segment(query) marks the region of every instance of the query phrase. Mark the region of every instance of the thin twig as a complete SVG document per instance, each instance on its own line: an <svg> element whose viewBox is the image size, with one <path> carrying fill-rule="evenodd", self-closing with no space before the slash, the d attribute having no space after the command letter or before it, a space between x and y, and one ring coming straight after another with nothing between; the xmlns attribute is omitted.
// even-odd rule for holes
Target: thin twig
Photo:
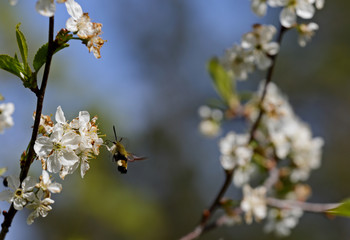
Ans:
<svg viewBox="0 0 350 240"><path fill-rule="evenodd" d="M35 119L33 129L32 136L30 142L28 151L26 155L25 162L22 164L21 162L21 171L19 177L21 184L26 177L27 177L29 169L35 157L34 146L35 141L37 137L42 112L43 104L44 97L49 75L52 57L54 53L54 44L53 40L54 32L54 17L49 17L49 27L48 46L48 50L44 72L43 76L40 90L36 92L37 98L37 102ZM4 220L1 226L2 228L0 234L0 240L4 240L8 232L14 217L17 212L12 203L10 207L7 212L3 212L4 216Z"/></svg>
<svg viewBox="0 0 350 240"><path fill-rule="evenodd" d="M263 184L265 188L266 188L268 192L278 180L279 178L279 169L275 167L269 170L269 177L265 180L264 184Z"/></svg>
<svg viewBox="0 0 350 240"><path fill-rule="evenodd" d="M288 209L299 208L305 211L317 213L321 213L334 208L338 207L341 203L325 203L327 204L319 203L311 203L299 201L291 200L284 200L268 197L266 199L267 205L278 208L283 209Z"/></svg>
<svg viewBox="0 0 350 240"><path fill-rule="evenodd" d="M211 216L215 211L220 204L220 202L227 190L232 181L234 170L229 171L225 171L226 174L225 181L221 188L219 192L209 209L205 210L202 215L201 220L198 226L191 232L180 239L182 240L190 240L198 238L202 234L206 228L207 223ZM267 71L266 80L264 85L263 92L261 98L259 102L259 113L257 118L253 124L250 133L249 143L255 140L255 133L259 125L261 120L264 113L262 106L264 100L266 95L267 89L268 84L271 82L274 69L276 63L276 59L277 55L271 56L272 64ZM277 44L281 45L282 38L284 34L287 29L281 26L277 38Z"/></svg>

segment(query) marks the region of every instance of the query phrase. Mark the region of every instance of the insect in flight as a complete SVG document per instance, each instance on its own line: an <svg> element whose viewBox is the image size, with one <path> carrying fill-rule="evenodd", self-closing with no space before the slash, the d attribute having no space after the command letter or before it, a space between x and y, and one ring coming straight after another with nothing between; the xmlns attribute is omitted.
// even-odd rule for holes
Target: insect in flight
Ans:
<svg viewBox="0 0 350 240"><path fill-rule="evenodd" d="M123 138L119 138L121 139L119 141L116 134L115 126L113 126L114 135L115 137L115 141L113 142L113 146L109 149L113 156L114 161L117 163L118 167L118 171L122 173L122 174L126 174L127 170L128 162L132 162L134 161L147 159L144 157L138 157L127 151L124 146L121 142Z"/></svg>

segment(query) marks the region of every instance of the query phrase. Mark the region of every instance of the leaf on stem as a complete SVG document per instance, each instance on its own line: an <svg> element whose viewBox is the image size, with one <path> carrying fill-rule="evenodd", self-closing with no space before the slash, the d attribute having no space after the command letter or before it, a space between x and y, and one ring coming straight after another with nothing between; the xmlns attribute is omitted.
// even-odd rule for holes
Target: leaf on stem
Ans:
<svg viewBox="0 0 350 240"><path fill-rule="evenodd" d="M33 65L35 72L38 72L43 65L45 64L46 60L47 53L48 49L48 43L45 44L39 48L39 49L36 53L33 61Z"/></svg>
<svg viewBox="0 0 350 240"><path fill-rule="evenodd" d="M337 216L350 217L350 199L346 199L340 203L338 207L331 209L330 209L325 212L331 215Z"/></svg>
<svg viewBox="0 0 350 240"><path fill-rule="evenodd" d="M233 104L231 103L237 101L237 95L235 94L234 81L232 77L228 75L228 74L221 64L220 64L218 59L216 58L212 58L209 62L207 66L208 71L213 81L216 90L221 98L229 105Z"/></svg>
<svg viewBox="0 0 350 240"><path fill-rule="evenodd" d="M46 59L48 51L48 42L40 47L36 53L33 61L33 65L35 72L38 72L42 66L46 63ZM64 43L57 46L58 45L55 45L54 52L54 54L63 49L69 46L67 43Z"/></svg>
<svg viewBox="0 0 350 240"><path fill-rule="evenodd" d="M11 56L1 54L0 57L0 68L13 74L17 76L21 79L23 80L24 78L24 69L23 69L21 64L18 60L17 58L9 57Z"/></svg>
<svg viewBox="0 0 350 240"><path fill-rule="evenodd" d="M30 71L30 70L27 59L28 59L28 48L25 36L24 35L20 30L19 28L21 24L22 23L18 23L16 26L16 36L17 42L20 52L23 63L26 70L26 72Z"/></svg>

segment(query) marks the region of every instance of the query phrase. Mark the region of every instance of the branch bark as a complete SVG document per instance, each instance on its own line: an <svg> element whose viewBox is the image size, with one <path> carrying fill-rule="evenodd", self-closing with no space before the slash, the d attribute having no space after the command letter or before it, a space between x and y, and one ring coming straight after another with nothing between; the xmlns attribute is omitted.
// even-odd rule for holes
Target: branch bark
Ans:
<svg viewBox="0 0 350 240"><path fill-rule="evenodd" d="M27 176L31 165L35 158L34 145L37 138L38 132L41 116L43 106L43 102L49 74L53 53L54 55L54 43L53 39L54 33L54 17L50 17L49 20L48 48L48 52L46 58L46 62L42 80L40 90L36 92L37 97L36 114L31 138L24 163L21 163L21 171L19 177L21 184ZM12 204L7 212L3 212L4 217L4 221L1 225L2 228L0 234L0 240L4 240L6 236L12 223L13 219L17 212L17 210L13 208L13 204Z"/></svg>

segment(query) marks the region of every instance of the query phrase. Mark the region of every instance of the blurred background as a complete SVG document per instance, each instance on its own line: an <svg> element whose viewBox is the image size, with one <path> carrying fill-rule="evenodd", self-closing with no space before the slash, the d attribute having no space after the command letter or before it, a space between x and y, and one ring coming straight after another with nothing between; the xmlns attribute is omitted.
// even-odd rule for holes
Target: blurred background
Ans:
<svg viewBox="0 0 350 240"><path fill-rule="evenodd" d="M55 114L57 106L61 105L67 119L74 119L81 110L88 110L91 115L98 115L101 131L113 140L112 125L116 125L118 136L128 137L128 149L138 155L147 156L149 160L130 164L128 174L120 175L106 150L96 159L91 160L91 168L83 180L78 173L67 176L63 183L57 176L55 180L63 184L62 194L53 195L54 202L53 209L46 218L38 218L32 226L27 226L25 221L30 211L20 211L16 216L6 239L80 239L119 239L123 240L146 239L176 239L193 230L199 220L202 210L210 205L224 179L224 175L219 162L218 139L209 139L199 135L197 108L216 96L206 69L206 62L210 57L223 55L225 49L240 41L241 35L249 31L254 23L272 23L277 27L279 10L269 9L267 18L257 18L250 9L250 2L245 0L101 0L97 1L78 1L94 22L103 23L103 39L107 40L101 51L102 59L96 60L79 41L72 41L70 47L55 55L44 104L43 115ZM341 200L350 196L349 182L350 156L349 142L350 126L350 66L348 58L350 54L350 39L348 10L350 2L345 0L326 1L325 9L316 13L314 20L321 26L311 44L304 48L298 46L296 33L292 31L285 34L273 79L287 95L297 114L310 125L315 136L322 136L325 141L322 167L312 173L309 183L313 189L312 202L332 202ZM19 174L19 155L25 150L31 135L36 98L12 75L0 70L0 92L5 98L5 102L13 102L16 108L14 115L15 126L0 136L1 167L8 166L8 174ZM18 22L22 22L21 29L26 34L31 60L39 47L47 41L48 20L35 12L35 1L21 1L13 8L5 0L0 2L0 53L12 55L18 51L15 38L15 27ZM350 220L343 218L331 219L315 214L305 214L298 225L287 239L350 239ZM263 234L263 224L253 224L249 226L224 227L205 234L201 239L276 239L273 235ZM55 31L63 28L68 17L64 5L58 4L55 21ZM253 80L238 87L255 89L264 73L253 75ZM41 174L40 163L36 162L31 169L31 174L37 176ZM227 196L234 196L239 193L232 187ZM2 202L0 206L1 210L8 210L9 204Z"/></svg>

